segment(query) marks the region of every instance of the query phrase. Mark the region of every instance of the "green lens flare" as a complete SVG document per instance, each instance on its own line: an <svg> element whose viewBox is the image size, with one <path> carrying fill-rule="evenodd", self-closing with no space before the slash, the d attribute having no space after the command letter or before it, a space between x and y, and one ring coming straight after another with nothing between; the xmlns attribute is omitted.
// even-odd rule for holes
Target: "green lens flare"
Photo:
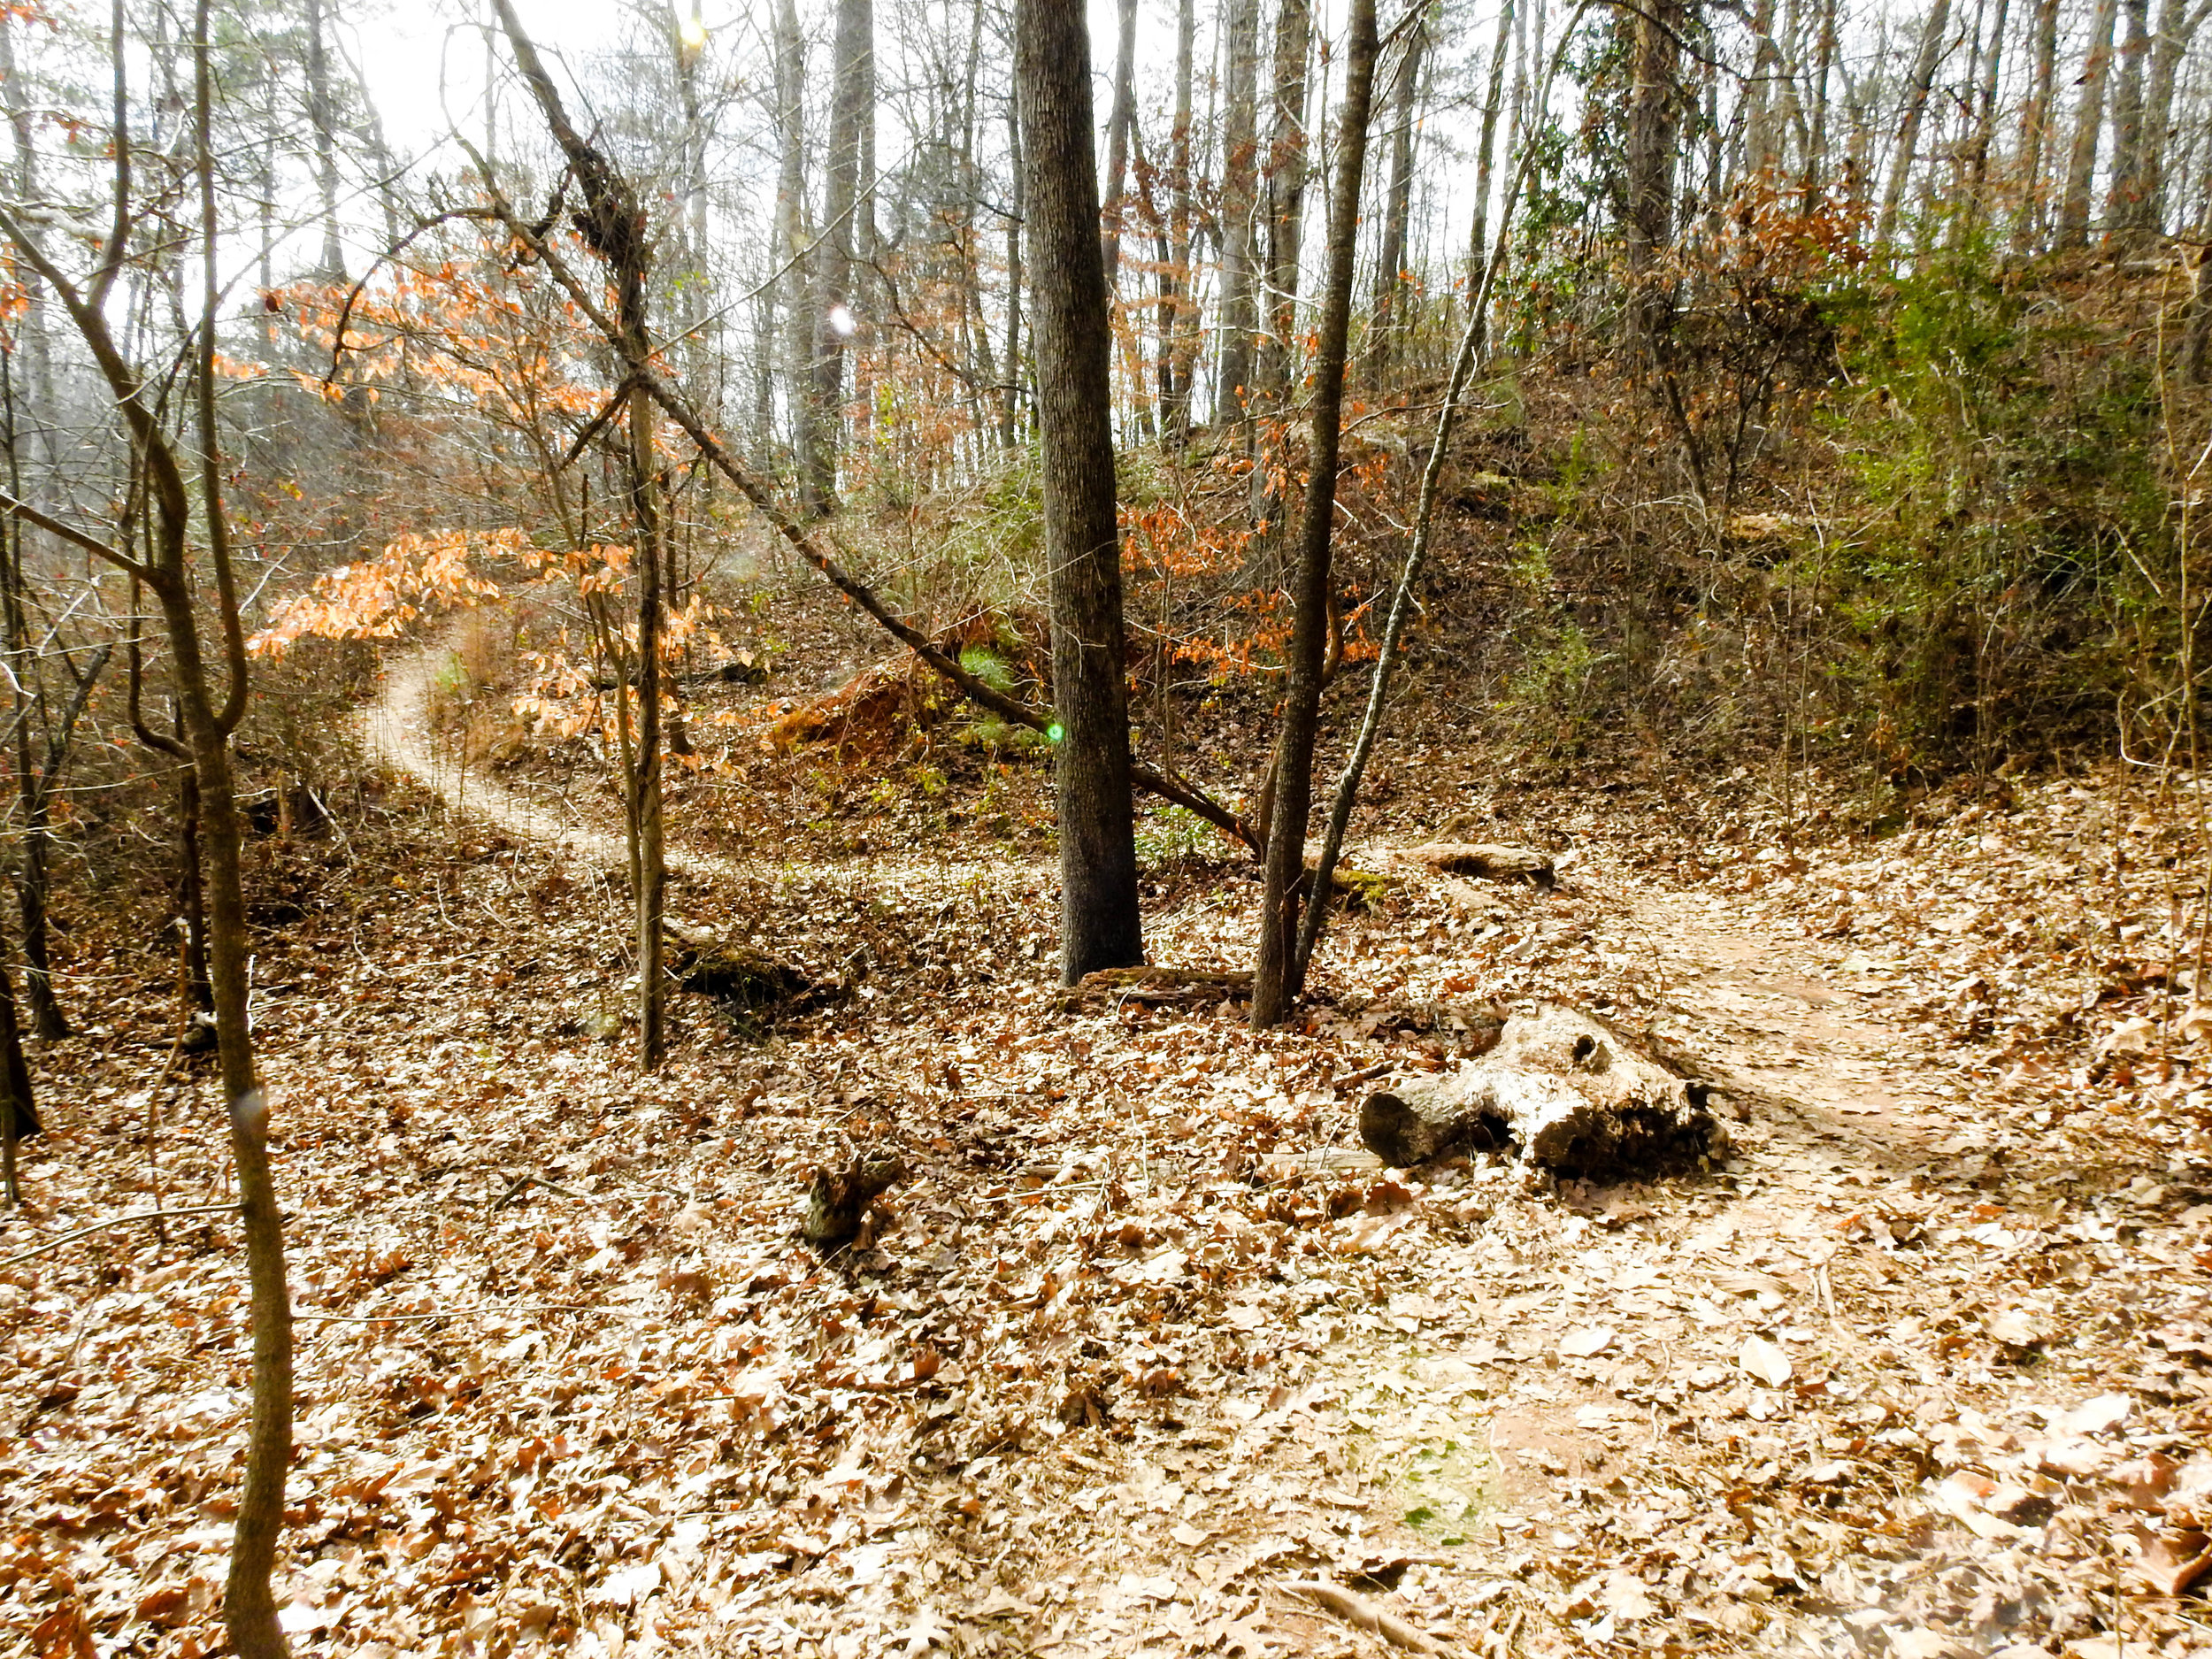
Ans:
<svg viewBox="0 0 2212 1659"><path fill-rule="evenodd" d="M1048 741L1054 744L1061 742L1064 734L1064 729L1061 724L1055 722L1048 726L1045 734Z"/></svg>

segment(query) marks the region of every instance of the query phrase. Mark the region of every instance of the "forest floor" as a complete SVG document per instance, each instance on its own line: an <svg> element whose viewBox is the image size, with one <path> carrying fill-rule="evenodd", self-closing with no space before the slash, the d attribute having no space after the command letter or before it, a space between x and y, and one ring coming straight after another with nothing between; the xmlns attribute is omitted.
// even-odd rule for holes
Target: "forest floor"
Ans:
<svg viewBox="0 0 2212 1659"><path fill-rule="evenodd" d="M2172 894L2197 877L2174 810L2113 799L2109 780L2025 781L1874 839L1776 840L1751 809L1684 801L1658 780L1517 788L1470 756L1442 757L1356 859L1393 879L1377 910L1333 929L1302 1024L1254 1034L1235 1008L1063 1010L1055 988L1055 872L979 833L810 862L700 856L677 864L671 909L692 924L774 948L840 995L762 1025L683 996L669 1066L641 1079L627 1048L620 841L603 823L444 762L420 723L426 657L398 660L365 738L393 785L324 838L257 841L255 1019L274 1110L298 1320L298 1441L281 1600L301 1654L1240 1654L1788 1652L1902 1655L2212 1652L2212 1618L2190 1590L2212 1561L2206 1052ZM246 1407L242 1256L222 1200L227 1164L210 1076L170 1069L167 946L86 924L68 966L80 1034L38 1051L50 1133L27 1148L27 1210L0 1225L0 1647L42 1655L210 1652ZM1663 1034L1724 1082L1737 1152L1713 1173L1609 1189L1555 1181L1482 1157L1409 1177L1358 1153L1354 1118L1372 1078L1450 1063L1463 1011L1548 996ZM1234 866L1186 860L1156 872L1147 931L1156 961L1225 968L1249 961L1254 885ZM873 1242L822 1260L795 1230L809 1172L854 1147L893 1144L911 1166ZM1558 855L1553 889L1433 879L1394 855L1453 820ZM172 1218L61 1236L158 1203Z"/></svg>

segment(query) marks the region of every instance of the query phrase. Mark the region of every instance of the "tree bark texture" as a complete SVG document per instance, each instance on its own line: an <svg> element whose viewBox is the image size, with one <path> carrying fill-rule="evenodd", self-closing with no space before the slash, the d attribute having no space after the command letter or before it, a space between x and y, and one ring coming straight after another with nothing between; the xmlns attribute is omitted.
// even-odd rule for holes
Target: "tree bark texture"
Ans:
<svg viewBox="0 0 2212 1659"><path fill-rule="evenodd" d="M1256 1029L1280 1024L1297 994L1296 945L1325 652L1344 379L1377 42L1375 0L1353 0L1329 232L1328 259L1314 378L1314 405L1309 448L1310 475L1304 507L1285 697L1274 763L1275 788L1266 842L1260 930L1250 1019Z"/></svg>
<svg viewBox="0 0 2212 1659"><path fill-rule="evenodd" d="M1488 84L1484 105L1476 158L1476 195L1472 219L1466 287L1470 306L1476 304L1489 260L1488 208L1494 177L1497 130L1503 103L1508 50L1512 35L1517 0L1502 0L1496 37L1490 55ZM1478 316L1474 321L1476 355L1481 356L1485 322Z"/></svg>
<svg viewBox="0 0 2212 1659"><path fill-rule="evenodd" d="M1131 794L1125 640L1110 414L1108 308L1100 243L1088 37L1081 0L1017 0L1016 75L1025 145L1031 279L1056 710L1060 729L1056 769L1063 909L1061 975L1071 986L1094 969L1135 965L1142 961Z"/></svg>
<svg viewBox="0 0 2212 1659"><path fill-rule="evenodd" d="M1292 373L1292 347L1295 337L1303 204L1309 171L1306 109L1312 25L1309 0L1279 0L1272 71L1271 126L1264 180L1268 238L1264 297L1256 377L1267 407L1279 410L1286 403Z"/></svg>
<svg viewBox="0 0 2212 1659"><path fill-rule="evenodd" d="M1912 173L1920 129L1938 69L1946 47L1949 20L1949 0L1936 0L1924 19L1914 65L1909 79L1887 182L1875 234L1876 244L1886 244L1893 234L1907 183Z"/></svg>
<svg viewBox="0 0 2212 1659"><path fill-rule="evenodd" d="M1626 252L1631 290L1628 308L1632 347L1647 368L1651 364L1671 305L1656 263L1673 238L1675 211L1673 188L1678 126L1678 33L1685 11L1678 0L1653 0L1651 6L1630 13L1632 79L1628 119L1626 172ZM1542 111L1534 111L1531 120L1541 120Z"/></svg>
<svg viewBox="0 0 2212 1659"><path fill-rule="evenodd" d="M1215 423L1239 419L1244 412L1254 374L1254 341L1257 327L1255 240L1258 0L1224 0L1228 64L1219 201L1221 343L1214 398Z"/></svg>
<svg viewBox="0 0 2212 1659"><path fill-rule="evenodd" d="M1409 30L1398 60L1392 114L1390 171L1386 192L1383 237L1376 269L1375 293L1370 334L1368 375L1378 380L1386 372L1393 355L1395 334L1407 326L1402 311L1411 292L1406 264L1419 88L1425 59L1426 29L1425 18Z"/></svg>
<svg viewBox="0 0 2212 1659"><path fill-rule="evenodd" d="M2104 119L2106 90L2117 12L2117 0L2099 0L2085 58L2055 241L2060 249L2085 246L2090 227L2093 179Z"/></svg>
<svg viewBox="0 0 2212 1659"><path fill-rule="evenodd" d="M825 514L834 508L844 396L845 341L851 327L849 304L864 124L873 120L868 96L873 29L872 0L838 0L833 89L822 228L813 245L812 350L802 474L803 497L810 511Z"/></svg>

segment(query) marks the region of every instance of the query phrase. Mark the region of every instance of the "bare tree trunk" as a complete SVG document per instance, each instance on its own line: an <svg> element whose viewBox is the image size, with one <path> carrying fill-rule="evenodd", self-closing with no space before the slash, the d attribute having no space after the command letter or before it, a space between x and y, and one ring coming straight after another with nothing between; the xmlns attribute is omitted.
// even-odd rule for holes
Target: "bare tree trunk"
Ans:
<svg viewBox="0 0 2212 1659"><path fill-rule="evenodd" d="M1187 442L1191 424L1191 400L1198 339L1196 288L1193 243L1192 142L1191 138L1196 0L1179 0L1174 126L1171 137L1171 205L1169 262L1176 291L1168 334L1162 344L1162 429L1166 441L1179 449Z"/></svg>
<svg viewBox="0 0 2212 1659"><path fill-rule="evenodd" d="M849 305L863 142L862 125L873 119L867 96L873 30L872 0L838 0L833 91L822 233L813 245L812 349L801 472L802 496L810 511L827 514L835 505L845 380L845 342L855 328Z"/></svg>
<svg viewBox="0 0 2212 1659"><path fill-rule="evenodd" d="M1131 131L1135 118L1134 65L1137 13L1136 0L1118 0L1118 35L1112 105L1110 112L1106 180L1103 192L1102 243L1104 279L1110 303L1118 289L1121 240L1126 216L1126 189Z"/></svg>
<svg viewBox="0 0 2212 1659"><path fill-rule="evenodd" d="M2047 204L2044 174L2051 127L2059 18L2059 0L2037 0L2032 33L2033 61L2032 89L2021 119L2021 150L2019 171L2024 198L2011 240L2015 252L2024 252L2041 237L2047 221Z"/></svg>
<svg viewBox="0 0 2212 1659"><path fill-rule="evenodd" d="M1303 201L1309 169L1305 115L1312 24L1309 0L1279 0L1273 53L1271 125L1263 182L1268 236L1265 291L1256 378L1268 408L1282 408L1289 385L1291 346L1295 334Z"/></svg>
<svg viewBox="0 0 2212 1659"><path fill-rule="evenodd" d="M1062 976L1071 985L1096 969L1137 965L1143 958L1133 839L1122 588L1110 426L1109 342L1093 133L1089 42L1082 0L1024 0L1016 12L1016 79L1026 147L1046 552L1052 618L1054 695L1058 730L1056 774L1062 887Z"/></svg>
<svg viewBox="0 0 2212 1659"><path fill-rule="evenodd" d="M11 975L4 958L0 958L0 1199L10 1210L19 1207L21 1201L18 1167L18 1148L19 1141L41 1132L42 1126L36 1110L30 1074L22 1048L19 1016Z"/></svg>
<svg viewBox="0 0 2212 1659"><path fill-rule="evenodd" d="M1488 83L1477 150L1475 196L1467 286L1470 304L1475 303L1490 257L1488 243L1488 211L1493 185L1497 130L1504 92L1507 57L1515 18L1516 0L1502 0L1495 41L1490 58ZM1485 322L1475 321L1477 356L1481 356Z"/></svg>
<svg viewBox="0 0 2212 1659"><path fill-rule="evenodd" d="M1924 21L1913 68L1909 78L1889 175L1873 238L1878 246L1890 243L1903 197L1914 165L1920 130L1936 73L1947 49L1950 0L1935 0Z"/></svg>
<svg viewBox="0 0 2212 1659"><path fill-rule="evenodd" d="M2137 200L2129 227L2143 235L2155 235L2166 225L2168 150L2173 134L2173 104L2179 66L2212 4L2201 3L2191 11L2185 0L2162 0L2157 36L2152 49L2150 73L2135 171Z"/></svg>
<svg viewBox="0 0 2212 1659"><path fill-rule="evenodd" d="M1801 192L1804 209L1809 212L1821 193L1826 189L1828 133L1831 102L1830 85L1837 51L1837 0L1816 0L1818 16L1813 93L1813 111L1806 150Z"/></svg>
<svg viewBox="0 0 2212 1659"><path fill-rule="evenodd" d="M1241 418L1254 379L1253 349L1257 326L1253 224L1256 204L1256 96L1258 0L1225 0L1228 67L1219 202L1221 254L1219 319L1222 336L1213 413L1216 424Z"/></svg>
<svg viewBox="0 0 2212 1659"><path fill-rule="evenodd" d="M1386 188L1383 242L1378 261L1367 374L1377 381L1387 372L1395 342L1394 336L1406 326L1400 315L1402 299L1410 298L1407 248L1419 84L1425 59L1426 18L1412 26L1399 58L1392 116L1390 173Z"/></svg>
<svg viewBox="0 0 2212 1659"><path fill-rule="evenodd" d="M1751 75L1743 95L1747 107L1744 121L1744 165L1751 174L1763 174L1774 165L1775 155L1773 83L1778 77L1782 58L1773 36L1775 0L1756 0L1751 20L1754 46Z"/></svg>
<svg viewBox="0 0 2212 1659"><path fill-rule="evenodd" d="M316 176L321 211L322 244L319 273L327 281L342 283L347 280L342 245L339 233L337 208L339 189L334 121L326 48L323 0L305 0L306 64L309 115L314 149Z"/></svg>
<svg viewBox="0 0 2212 1659"><path fill-rule="evenodd" d="M1669 307L1657 261L1672 239L1675 219L1673 180L1677 160L1678 42L1683 7L1674 0L1654 0L1652 6L1631 13L1632 73L1626 165L1626 250L1631 293L1629 302L1631 343L1640 364L1649 368Z"/></svg>
<svg viewBox="0 0 2212 1659"><path fill-rule="evenodd" d="M770 265L781 261L786 267L780 287L787 357L786 377L788 422L795 455L804 468L813 332L806 297L810 288L804 254L804 216L803 47L794 0L774 0L773 20L775 124L779 152L779 176L774 207L774 244Z"/></svg>
<svg viewBox="0 0 2212 1659"><path fill-rule="evenodd" d="M1305 872L1303 861L1325 649L1341 414L1359 219L1377 45L1375 0L1353 0L1337 161L1330 211L1327 277L1323 295L1310 450L1310 477L1305 500L1285 696L1274 764L1275 789L1266 841L1260 929L1250 1018L1256 1029L1279 1025L1300 991L1297 941Z"/></svg>
<svg viewBox="0 0 2212 1659"><path fill-rule="evenodd" d="M1996 126L1998 91L2003 57L2006 27L2009 13L2009 0L1997 0L1996 12L1982 67L1969 160L1969 217L1978 220L1985 209L1988 163Z"/></svg>
<svg viewBox="0 0 2212 1659"><path fill-rule="evenodd" d="M2107 198L2106 219L2108 227L2122 234L2136 229L2144 197L2145 81L2151 45L2149 0L2121 0L2127 29L2119 56L2119 71L2113 96L2114 153L2112 175Z"/></svg>
<svg viewBox="0 0 2212 1659"><path fill-rule="evenodd" d="M1018 443L1024 382L1022 351L1023 296L1025 289L1023 227L1027 210L1027 168L1024 150L1024 128L1018 97L1009 97L1006 111L1012 197L1011 211L1006 219L1007 311L1001 419L1001 447L1011 450Z"/></svg>
<svg viewBox="0 0 2212 1659"><path fill-rule="evenodd" d="M2106 88L2116 18L2117 0L2098 0L2080 85L2075 125L2055 241L2060 248L2078 248L2086 244L2090 225L2093 183L2104 119Z"/></svg>

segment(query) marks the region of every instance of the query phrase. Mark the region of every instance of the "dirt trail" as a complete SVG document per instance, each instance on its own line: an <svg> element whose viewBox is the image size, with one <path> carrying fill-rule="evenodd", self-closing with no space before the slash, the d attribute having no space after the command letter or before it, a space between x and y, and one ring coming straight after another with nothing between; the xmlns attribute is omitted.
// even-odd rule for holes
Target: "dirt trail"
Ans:
<svg viewBox="0 0 2212 1659"><path fill-rule="evenodd" d="M382 690L361 715L363 740L367 758L419 781L452 811L472 814L514 839L557 849L579 860L618 871L627 868L628 857L624 837L584 825L572 811L562 815L472 770L435 738L428 715L429 695L440 668L452 657L457 627L388 662ZM672 872L703 877L734 878L739 867L727 859L670 847L665 861Z"/></svg>

